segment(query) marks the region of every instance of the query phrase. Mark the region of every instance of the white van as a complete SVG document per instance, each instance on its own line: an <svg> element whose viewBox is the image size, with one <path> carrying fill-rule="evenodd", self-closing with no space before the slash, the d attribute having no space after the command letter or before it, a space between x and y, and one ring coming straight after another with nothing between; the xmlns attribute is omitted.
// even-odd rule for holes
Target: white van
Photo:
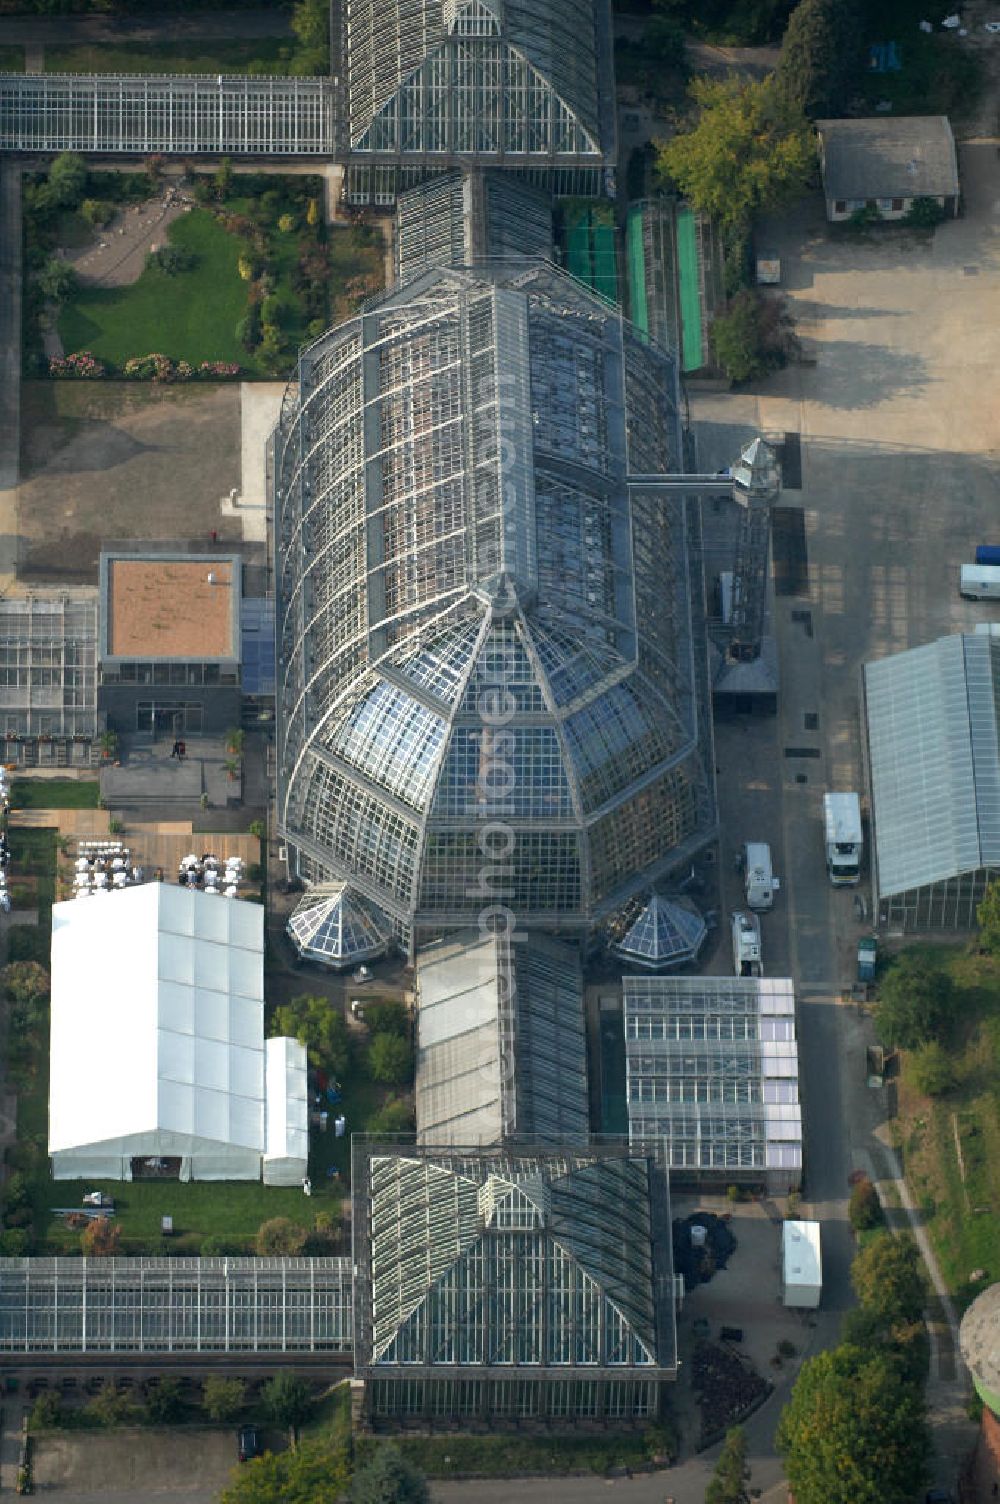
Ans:
<svg viewBox="0 0 1000 1504"><path fill-rule="evenodd" d="M960 580L959 589L961 597L972 600L989 599L1000 599L1000 566L993 566L974 564L965 564L960 567Z"/></svg>
<svg viewBox="0 0 1000 1504"><path fill-rule="evenodd" d="M779 888L779 880L773 877L769 844L760 842L746 842L743 851L746 903L751 910L768 910L773 908L774 894Z"/></svg>

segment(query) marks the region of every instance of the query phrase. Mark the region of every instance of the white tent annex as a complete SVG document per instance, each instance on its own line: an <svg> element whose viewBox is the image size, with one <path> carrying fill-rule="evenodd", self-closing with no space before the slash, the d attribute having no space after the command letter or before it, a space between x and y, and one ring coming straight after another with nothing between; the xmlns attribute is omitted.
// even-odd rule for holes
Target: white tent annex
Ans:
<svg viewBox="0 0 1000 1504"><path fill-rule="evenodd" d="M54 1179L131 1178L136 1159L178 1159L180 1179L218 1180L259 1179L265 1143L265 1063L263 1032L263 908L161 883L150 883L86 905L73 901L55 904L52 911L49 1148Z"/></svg>
<svg viewBox="0 0 1000 1504"><path fill-rule="evenodd" d="M263 1179L265 1184L279 1186L299 1186L308 1173L308 1113L306 1048L298 1039L276 1036L266 1041L265 1085L266 1099L266 1140L263 1164Z"/></svg>

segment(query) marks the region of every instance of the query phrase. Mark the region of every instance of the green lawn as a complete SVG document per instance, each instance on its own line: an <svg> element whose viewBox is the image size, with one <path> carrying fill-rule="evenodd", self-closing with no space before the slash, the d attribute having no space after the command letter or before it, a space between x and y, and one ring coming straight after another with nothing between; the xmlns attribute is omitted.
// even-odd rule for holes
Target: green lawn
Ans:
<svg viewBox="0 0 1000 1504"><path fill-rule="evenodd" d="M162 1215L173 1216L173 1237L164 1241L164 1252L173 1245L178 1252L195 1253L202 1237L211 1234L252 1250L251 1243L261 1223L273 1217L286 1217L310 1231L316 1211L336 1209L337 1198L331 1194L306 1198L299 1188L267 1187L258 1182L191 1182L184 1184L174 1181L47 1181L39 1185L33 1201L36 1212L36 1229L51 1249L78 1249L80 1234L49 1214L53 1208L79 1208L83 1192L101 1189L115 1200L115 1220L122 1226L123 1252L140 1254L151 1247L158 1252Z"/></svg>
<svg viewBox="0 0 1000 1504"><path fill-rule="evenodd" d="M976 1269L986 1269L988 1279L1000 1279L1000 961L964 948L929 947L926 953L951 973L955 990L953 1035L947 1043L955 1068L955 1087L936 1101L918 1096L908 1081L905 1063L900 1098L900 1121L907 1178L924 1215L947 1284L962 1302L983 1286L969 1287L969 1276ZM963 1157L959 1165L956 1132Z"/></svg>
<svg viewBox="0 0 1000 1504"><path fill-rule="evenodd" d="M45 71L55 73L216 74L286 75L291 71L294 42L289 38L276 37L244 40L192 39L182 42L148 43L112 46L105 44L46 45L44 52Z"/></svg>
<svg viewBox="0 0 1000 1504"><path fill-rule="evenodd" d="M199 259L193 270L172 277L157 268L145 270L133 285L112 289L82 289L64 309L59 319L59 331L66 353L89 349L97 358L121 366L131 357L161 352L173 360L236 362L246 367L249 360L234 331L246 307L246 285L238 276L238 261L244 243L226 231L207 210L194 209L170 225L168 236L175 245L195 253Z"/></svg>
<svg viewBox="0 0 1000 1504"><path fill-rule="evenodd" d="M11 809L91 809L100 807L100 789L98 780L38 779L15 778L11 784Z"/></svg>
<svg viewBox="0 0 1000 1504"><path fill-rule="evenodd" d="M12 884L28 883L35 892L42 914L42 928L50 924L49 911L55 895L55 877L57 832L52 828L25 828L13 826L8 831L10 855L8 879Z"/></svg>
<svg viewBox="0 0 1000 1504"><path fill-rule="evenodd" d="M0 46L0 72L8 73L10 72L23 73L25 68L25 54L23 46L11 45Z"/></svg>

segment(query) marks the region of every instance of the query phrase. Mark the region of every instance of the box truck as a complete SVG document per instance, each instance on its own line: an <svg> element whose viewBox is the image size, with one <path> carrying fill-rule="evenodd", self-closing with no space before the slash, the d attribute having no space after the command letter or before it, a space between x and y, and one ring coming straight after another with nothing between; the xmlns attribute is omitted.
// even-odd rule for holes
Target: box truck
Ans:
<svg viewBox="0 0 1000 1504"><path fill-rule="evenodd" d="M733 912L731 924L732 934L734 974L738 977L759 977L763 976L760 920L755 914L744 911Z"/></svg>
<svg viewBox="0 0 1000 1504"><path fill-rule="evenodd" d="M769 844L761 842L746 842L743 849L743 862L745 878L745 894L748 907L753 910L768 910L773 907L774 893L780 888L779 880L773 877Z"/></svg>
<svg viewBox="0 0 1000 1504"><path fill-rule="evenodd" d="M989 599L1000 599L1000 566L994 566L974 564L963 564L960 569L959 593L963 598L972 600Z"/></svg>
<svg viewBox="0 0 1000 1504"><path fill-rule="evenodd" d="M863 839L859 794L855 793L825 793L824 800L826 862L830 882L834 885L852 885L860 882Z"/></svg>

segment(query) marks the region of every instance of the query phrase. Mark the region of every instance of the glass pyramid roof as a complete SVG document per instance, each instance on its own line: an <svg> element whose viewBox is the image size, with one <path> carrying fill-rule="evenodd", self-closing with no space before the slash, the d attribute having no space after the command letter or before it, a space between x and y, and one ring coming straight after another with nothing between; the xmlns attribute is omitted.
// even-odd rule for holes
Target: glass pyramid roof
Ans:
<svg viewBox="0 0 1000 1504"><path fill-rule="evenodd" d="M701 915L684 899L668 900L654 893L624 937L610 948L619 959L650 969L659 969L678 965L696 958L707 936L707 927Z"/></svg>
<svg viewBox="0 0 1000 1504"><path fill-rule="evenodd" d="M289 920L287 930L301 956L320 961L335 968L345 968L381 956L389 948L393 938L390 923L376 905L348 885L324 884L311 889L299 904Z"/></svg>

